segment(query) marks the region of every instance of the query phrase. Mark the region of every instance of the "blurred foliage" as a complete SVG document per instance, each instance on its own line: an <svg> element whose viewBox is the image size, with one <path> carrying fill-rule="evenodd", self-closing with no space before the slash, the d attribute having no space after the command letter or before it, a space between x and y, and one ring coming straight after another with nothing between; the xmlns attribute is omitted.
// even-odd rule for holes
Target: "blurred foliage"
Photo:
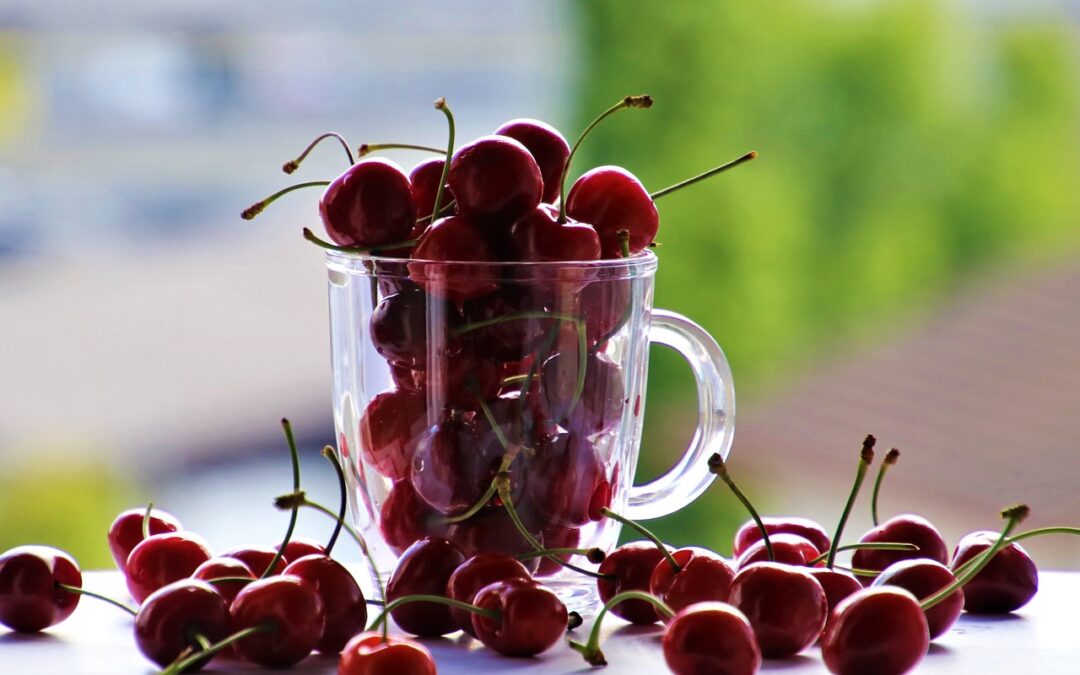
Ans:
<svg viewBox="0 0 1080 675"><path fill-rule="evenodd" d="M690 315L717 337L731 361L742 403L823 353L856 340L888 334L921 307L991 266L1031 264L1075 250L1080 240L1080 104L1075 25L1059 17L1019 13L991 17L955 3L896 1L851 4L784 0L767 5L712 0L689 3L602 2L578 2L580 78L575 129L627 93L651 93L657 101L652 110L623 112L600 127L583 147L576 173L598 164L623 164L653 191L755 148L762 154L754 163L659 201L661 216L657 305ZM689 379L654 364L651 374L642 478L667 467L689 438L695 404ZM717 504L732 504L716 487L711 496L657 527L669 537L715 544L717 517L724 526L742 516L717 515Z"/></svg>

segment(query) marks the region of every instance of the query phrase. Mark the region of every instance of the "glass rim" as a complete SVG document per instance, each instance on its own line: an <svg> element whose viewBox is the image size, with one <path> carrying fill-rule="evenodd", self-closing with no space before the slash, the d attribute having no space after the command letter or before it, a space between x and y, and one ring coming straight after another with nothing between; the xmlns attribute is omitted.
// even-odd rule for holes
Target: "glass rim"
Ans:
<svg viewBox="0 0 1080 675"><path fill-rule="evenodd" d="M461 260L445 261L381 256L372 254L329 250L325 250L325 261L328 266L342 266L352 269L369 269L392 268L415 263L426 266L436 266L452 268L477 268L497 270L529 270L539 272L569 270L600 270L623 269L635 271L648 271L657 267L658 259L652 249L646 249L627 258L619 258L584 261L469 261Z"/></svg>

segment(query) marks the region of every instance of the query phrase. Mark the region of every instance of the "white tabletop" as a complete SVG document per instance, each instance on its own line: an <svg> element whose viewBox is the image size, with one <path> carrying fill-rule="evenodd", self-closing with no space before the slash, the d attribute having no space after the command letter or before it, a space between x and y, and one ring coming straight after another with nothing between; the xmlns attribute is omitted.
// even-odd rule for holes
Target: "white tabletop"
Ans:
<svg viewBox="0 0 1080 675"><path fill-rule="evenodd" d="M1080 673L1080 621L1076 603L1080 602L1080 573L1043 572L1040 579L1041 589L1032 602L1016 614L1003 617L978 617L963 615L950 632L935 642L917 672L924 673L1053 673ZM40 635L26 636L0 631L0 673L26 675L100 675L145 674L157 671L137 650L131 638L131 619L116 609L87 597L67 621ZM512 672L521 674L582 672L590 670L577 654L563 644L534 659L509 659L496 656L472 640L456 635L444 639L423 641L435 655L440 674ZM661 627L635 628L612 616L605 623L604 651L610 664L602 673L666 673L659 644ZM762 671L782 670L794 674L825 673L818 651L811 649L799 656L783 661L765 661ZM86 573L85 587L123 598L123 584L118 573ZM336 657L312 656L291 671L304 674L336 674ZM215 661L205 672L254 672L256 668L232 661ZM574 632L583 640L592 621L587 618L586 625Z"/></svg>

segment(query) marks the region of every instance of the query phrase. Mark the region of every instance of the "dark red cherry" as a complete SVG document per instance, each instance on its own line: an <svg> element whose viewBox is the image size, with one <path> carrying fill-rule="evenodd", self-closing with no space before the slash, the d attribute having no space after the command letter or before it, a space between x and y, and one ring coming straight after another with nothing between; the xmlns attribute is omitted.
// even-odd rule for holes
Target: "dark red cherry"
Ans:
<svg viewBox="0 0 1080 675"><path fill-rule="evenodd" d="M821 634L826 622L828 609L824 591L820 583L804 569L788 565L764 562L755 564L740 570L735 576L730 589L730 602L747 617L753 629L762 653L767 658L785 658L795 655L813 644Z"/></svg>
<svg viewBox="0 0 1080 675"><path fill-rule="evenodd" d="M373 311L370 319L371 339L377 352L392 363L410 368L422 367L428 362L429 344L427 330L429 302L433 305L429 311L435 316L442 308L443 302L431 298L418 287L383 297ZM444 354L449 355L460 350L460 345L454 344Z"/></svg>
<svg viewBox="0 0 1080 675"><path fill-rule="evenodd" d="M317 592L308 582L292 575L280 575L255 581L243 589L232 603L230 609L234 630L267 625L269 630L250 635L235 643L236 652L244 659L267 668L287 668L308 656L322 638L326 620L322 602Z"/></svg>
<svg viewBox="0 0 1080 675"><path fill-rule="evenodd" d="M654 543L647 541L638 541L622 545L606 556L597 571L602 576L597 579L597 588L601 602L606 603L621 592L632 590L648 592L651 578L657 566L666 561L665 556ZM641 600L627 600L612 607L610 611L616 615L636 625L648 625L657 622L660 617L652 604Z"/></svg>
<svg viewBox="0 0 1080 675"><path fill-rule="evenodd" d="M397 164L382 158L367 158L359 161L331 182L319 202L320 215L328 235L338 245L350 247L370 247L407 240L417 218L408 177Z"/></svg>
<svg viewBox="0 0 1080 675"><path fill-rule="evenodd" d="M805 570L816 578L821 585L825 593L829 611L833 610L840 601L863 588L861 582L852 574L845 571L823 567L810 567Z"/></svg>
<svg viewBox="0 0 1080 675"><path fill-rule="evenodd" d="M455 196L458 212L487 227L498 229L508 229L512 223L539 204L544 190L544 183L536 161L524 145L508 136L482 136L460 148L453 155L447 183Z"/></svg>
<svg viewBox="0 0 1080 675"><path fill-rule="evenodd" d="M800 517L773 517L765 516L760 519L766 530L770 535L782 533L788 533L798 535L811 542L819 552L829 551L831 544L830 536L821 525L811 519ZM747 520L735 534L732 555L737 558L751 545L762 538L760 530L756 523L752 520Z"/></svg>
<svg viewBox="0 0 1080 675"><path fill-rule="evenodd" d="M1018 543L1009 543L997 552L987 565L966 584L963 589L965 611L977 614L1003 614L1012 612L1026 605L1038 591L1038 570L1033 560ZM986 552L998 538L999 533L987 531L977 531L965 535L958 544L954 552L952 566L954 570L974 558Z"/></svg>
<svg viewBox="0 0 1080 675"><path fill-rule="evenodd" d="M420 437L429 426L426 402L422 393L396 389L378 394L366 407L359 423L361 452L364 460L381 474L393 480L408 479L415 449Z"/></svg>
<svg viewBox="0 0 1080 675"><path fill-rule="evenodd" d="M248 578L254 580L256 576L247 565L238 559L229 557L214 557L200 564L190 576L194 579L210 582L211 580L229 577L238 578ZM236 596L248 583L240 581L218 581L210 584L227 602L231 602Z"/></svg>
<svg viewBox="0 0 1080 675"><path fill-rule="evenodd" d="M459 354L439 359L427 365L425 370L416 371L413 380L418 391L424 392L430 405L436 408L452 407L480 411L479 401L488 401L496 396L502 384L499 364L489 358L479 350L468 349Z"/></svg>
<svg viewBox="0 0 1080 675"><path fill-rule="evenodd" d="M472 619L475 636L487 647L505 656L524 657L533 656L547 650L562 639L567 629L568 615L566 607L551 590L530 580L517 577L492 583L476 593L473 604L479 608L498 612L500 616L496 619L473 613Z"/></svg>
<svg viewBox="0 0 1080 675"><path fill-rule="evenodd" d="M277 558L277 549L269 546L252 546L232 549L219 555L220 557L233 558L241 561L249 568L256 577L262 577L271 563L275 563L273 568L269 573L274 574L282 574L288 561L285 557Z"/></svg>
<svg viewBox="0 0 1080 675"><path fill-rule="evenodd" d="M293 536L287 543L284 550L284 556L287 561L294 561L302 557L310 555L326 555L326 550L324 545L320 542L307 538Z"/></svg>
<svg viewBox="0 0 1080 675"><path fill-rule="evenodd" d="M366 625L367 613L365 598L353 575L340 563L325 555L304 556L290 562L283 574L296 576L311 585L322 602L325 615L325 627L321 638L315 646L315 650L325 654L338 654L351 638L362 631Z"/></svg>
<svg viewBox="0 0 1080 675"><path fill-rule="evenodd" d="M429 651L422 645L409 639L391 635L385 637L379 632L359 634L350 641L342 652L337 671L338 675L385 675L389 673L396 675L437 675L436 665Z"/></svg>
<svg viewBox="0 0 1080 675"><path fill-rule="evenodd" d="M131 551L143 538L142 524L146 513L146 508L136 508L127 510L119 514L110 526L107 537L110 551L117 568L123 571L128 557ZM174 516L165 511L154 509L151 513L149 523L149 531L151 535L178 531L182 529L180 521Z"/></svg>
<svg viewBox="0 0 1080 675"><path fill-rule="evenodd" d="M413 459L411 481L418 495L433 508L447 515L454 515L464 512L481 498L494 476L504 450L494 435L482 437L479 423L473 415L455 414L449 418L430 428L419 440Z"/></svg>
<svg viewBox="0 0 1080 675"><path fill-rule="evenodd" d="M20 633L35 633L63 621L74 611L80 600L80 595L58 588L57 583L82 588L82 575L77 563L67 554L61 550L45 546L19 546L0 554L0 624Z"/></svg>
<svg viewBox="0 0 1080 675"><path fill-rule="evenodd" d="M168 584L191 576L198 566L211 558L209 547L202 538L192 532L174 532L154 535L140 542L132 551L127 561L125 578L129 592L136 602L140 603L156 590Z"/></svg>
<svg viewBox="0 0 1080 675"><path fill-rule="evenodd" d="M531 154L539 167L544 187L542 201L553 204L559 195L561 175L569 155L570 148L565 138L553 127L543 122L532 119L514 119L500 126L494 133L498 135L507 136L520 142Z"/></svg>
<svg viewBox="0 0 1080 675"><path fill-rule="evenodd" d="M752 675L758 672L762 661L762 655L749 622L743 614L730 605L719 602L708 602L693 605L677 613L669 622L663 637L663 651L666 663L674 675L699 675L703 673L722 673L726 675Z"/></svg>
<svg viewBox="0 0 1080 675"><path fill-rule="evenodd" d="M433 212L437 189L442 176L444 161L444 157L432 157L421 162L412 169L409 176L413 201L418 219L431 215ZM445 185L441 205L446 206L454 197ZM417 223L416 228L410 238L417 236L426 228L426 223Z"/></svg>
<svg viewBox="0 0 1080 675"><path fill-rule="evenodd" d="M513 578L531 579L529 572L521 562L507 555L495 553L480 553L467 559L455 569L448 581L445 594L449 598L470 604L479 590L495 582ZM450 612L459 627L471 636L476 637L472 621L472 613L455 607L450 607Z"/></svg>
<svg viewBox="0 0 1080 675"><path fill-rule="evenodd" d="M580 430L587 435L601 433L615 427L621 419L625 404L625 388L621 368L608 356L601 352L587 354L583 388L578 402L571 408L576 390L580 365L576 348L573 352L562 352L551 357L545 361L541 370L541 379L544 398L554 418L566 428Z"/></svg>
<svg viewBox="0 0 1080 675"><path fill-rule="evenodd" d="M437 220L422 235L413 251L413 260L408 263L410 279L433 296L458 302L484 296L497 289L497 272L489 265L484 265L498 260L496 252L482 232L471 220L458 214Z"/></svg>
<svg viewBox="0 0 1080 675"><path fill-rule="evenodd" d="M408 595L444 595L450 576L465 559L460 549L450 541L435 537L426 537L412 544L401 556L386 586L386 599L388 603ZM427 602L413 602L401 606L391 611L391 617L402 630L421 637L437 637L457 630L457 624L446 605Z"/></svg>
<svg viewBox="0 0 1080 675"><path fill-rule="evenodd" d="M948 567L936 561L927 559L909 559L892 564L875 579L872 586L896 586L911 592L919 601L924 600L953 583L956 579ZM944 634L956 621L963 610L965 593L962 589L958 589L938 604L925 611L930 639L932 640Z"/></svg>
<svg viewBox="0 0 1080 675"><path fill-rule="evenodd" d="M580 541L580 530L576 528L569 528L558 525L550 525L541 531L541 540L545 548L577 548ZM559 573L565 568L554 560L544 557L540 561L534 576L541 577L552 576ZM571 555L561 555L557 557L565 562L570 560Z"/></svg>
<svg viewBox="0 0 1080 675"><path fill-rule="evenodd" d="M914 514L903 514L891 518L869 531L860 538L860 543L877 542L889 542L910 543L920 548L914 551L900 550L856 550L852 558L852 566L859 569L879 571L900 560L919 558L928 558L947 565L949 557L947 545L938 530L926 519ZM871 583L872 578L864 577L860 579L865 584Z"/></svg>
<svg viewBox="0 0 1080 675"><path fill-rule="evenodd" d="M526 488L529 499L537 513L551 523L572 527L579 527L593 520L599 519L598 507L609 505L594 501L594 494L606 494L610 502L610 485L606 478L603 466L591 442L579 432L558 431L537 444L535 456L530 463Z"/></svg>
<svg viewBox="0 0 1080 675"><path fill-rule="evenodd" d="M830 672L840 675L857 675L868 673L879 675L898 675L909 672L921 661L929 646L929 635L925 615L918 602L908 591L895 587L883 586L863 589L843 600L831 613L821 640L822 656Z"/></svg>
<svg viewBox="0 0 1080 675"><path fill-rule="evenodd" d="M575 182L567 197L566 208L568 216L579 222L591 224L597 231L601 240L602 258L623 258L622 246L619 231L626 230L629 234L629 249L631 254L638 253L653 242L659 226L659 217L655 205L641 182L627 170L616 166L601 166L588 171Z"/></svg>
<svg viewBox="0 0 1080 675"><path fill-rule="evenodd" d="M716 553L700 547L687 547L675 551L672 555L681 568L677 572L666 558L657 562L649 580L649 591L666 602L673 610L678 611L695 603L710 601L727 602L735 572L731 565Z"/></svg>
<svg viewBox="0 0 1080 675"><path fill-rule="evenodd" d="M564 223L558 223L558 210L547 204L541 204L515 221L510 231L516 260L524 262L571 261L587 261L600 259L601 250L599 236L594 228L590 225L569 220ZM580 281L580 275L568 281Z"/></svg>
<svg viewBox="0 0 1080 675"><path fill-rule="evenodd" d="M808 540L798 535L783 532L770 536L770 542L774 551L775 562L798 566L805 566L812 560L819 556L821 552ZM757 562L769 561L768 552L762 539L750 545L737 559L736 568L741 569Z"/></svg>
<svg viewBox="0 0 1080 675"><path fill-rule="evenodd" d="M631 285L628 279L602 279L586 285L577 298L578 309L577 314L584 317L589 344L595 344L610 337L627 319L631 300Z"/></svg>
<svg viewBox="0 0 1080 675"><path fill-rule="evenodd" d="M380 531L387 544L395 553L400 554L419 539L429 535L434 536L442 536L447 530L443 515L431 507L417 495L410 480L404 479L394 483L380 510Z"/></svg>
<svg viewBox="0 0 1080 675"><path fill-rule="evenodd" d="M137 647L146 658L162 667L166 667L188 649L200 650L196 635L211 643L219 642L230 634L231 624L228 602L210 585L202 581L191 579L184 579L165 586L152 593L142 604L134 620L134 638ZM188 669L184 672L196 671L211 659L207 658Z"/></svg>
<svg viewBox="0 0 1080 675"><path fill-rule="evenodd" d="M516 362L534 354L555 322L541 314L546 310L544 304L535 297L530 288L520 285L507 284L494 293L467 303L463 306L464 326L481 324L480 328L470 329L466 335L474 345L475 351L489 358L502 362Z"/></svg>
<svg viewBox="0 0 1080 675"><path fill-rule="evenodd" d="M495 553L514 556L534 550L530 543L526 540L501 506L491 506L465 521L451 525L446 536L469 557L483 553ZM534 520L526 505L517 506L521 516L527 525ZM521 562L531 572L537 569L540 563L539 558L531 558ZM535 538L540 536L540 526L530 527L530 532Z"/></svg>

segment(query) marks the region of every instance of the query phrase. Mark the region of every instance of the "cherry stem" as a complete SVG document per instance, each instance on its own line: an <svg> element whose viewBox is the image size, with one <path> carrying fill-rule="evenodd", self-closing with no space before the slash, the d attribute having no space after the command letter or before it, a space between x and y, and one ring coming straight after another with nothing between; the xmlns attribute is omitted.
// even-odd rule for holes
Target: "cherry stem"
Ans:
<svg viewBox="0 0 1080 675"><path fill-rule="evenodd" d="M453 335L458 336L464 333L512 321L528 319L547 319L579 323L583 323L582 319L576 316L545 311L523 311L465 324L455 329Z"/></svg>
<svg viewBox="0 0 1080 675"><path fill-rule="evenodd" d="M847 572L855 576L866 577L875 577L881 574L881 570L874 570L850 567L839 565L834 565L831 569Z"/></svg>
<svg viewBox="0 0 1080 675"><path fill-rule="evenodd" d="M259 578L266 578L272 574L274 569L284 557L284 551L293 534L298 517L299 504L292 504L289 523L286 532L271 561ZM293 492L300 492L300 473L299 456L290 422L286 418L282 418L281 425L285 434L290 455L293 480Z"/></svg>
<svg viewBox="0 0 1080 675"><path fill-rule="evenodd" d="M217 577L207 580L206 583L213 585L213 584L228 583L249 583L257 580L253 577L227 576L223 577Z"/></svg>
<svg viewBox="0 0 1080 675"><path fill-rule="evenodd" d="M825 567L833 568L836 555L844 528L849 517L853 506L868 469L873 460L874 454L873 449L877 439L872 435L867 435L863 442L856 477L834 534Z"/></svg>
<svg viewBox="0 0 1080 675"><path fill-rule="evenodd" d="M589 356L587 338L587 328L583 320L579 319L574 321L578 342L578 366L574 392L567 412L572 412L579 402L584 392L588 361Z"/></svg>
<svg viewBox="0 0 1080 675"><path fill-rule="evenodd" d="M943 601L958 589L962 587L979 573L1001 549L1005 547L1009 536L1016 526L1029 515L1031 509L1026 505L1020 504L1004 509L1000 515L1007 521L998 538L992 546L977 558L978 562L956 576L953 582L920 602L921 608L926 611Z"/></svg>
<svg viewBox="0 0 1080 675"><path fill-rule="evenodd" d="M142 539L146 539L151 536L150 531L150 519L154 507L154 503L152 500L148 505L141 523Z"/></svg>
<svg viewBox="0 0 1080 675"><path fill-rule="evenodd" d="M194 653L169 665L160 675L172 675L180 673L199 662L219 652L237 642L253 634L271 632L276 630L276 626L269 622L243 629L212 645L208 648Z"/></svg>
<svg viewBox="0 0 1080 675"><path fill-rule="evenodd" d="M337 522L325 547L325 555L330 556L335 545L338 539L344 523L347 509L347 491L344 472L334 449L328 445L323 448L322 453L324 457L328 460L334 469L338 483L340 498L339 510L337 516Z"/></svg>
<svg viewBox="0 0 1080 675"><path fill-rule="evenodd" d="M509 442L502 430L489 406L483 399L471 377L467 384L468 389L476 396L482 411L488 423L491 427L504 450L508 452L510 448ZM506 470L507 466L500 470Z"/></svg>
<svg viewBox="0 0 1080 675"><path fill-rule="evenodd" d="M414 150L439 154L444 154L443 149L430 146L400 143L390 143L370 144L366 143L359 146L357 153L359 157L363 157L369 154L377 151L402 149L403 150Z"/></svg>
<svg viewBox="0 0 1080 675"><path fill-rule="evenodd" d="M494 480L489 485L484 494L468 509L462 513L455 516L445 518L441 521L450 524L466 521L477 513L496 495L497 491Z"/></svg>
<svg viewBox="0 0 1080 675"><path fill-rule="evenodd" d="M879 523L878 506L878 499L881 486L886 473L890 467L898 462L900 451L896 448L892 448L886 455L878 471L872 493L871 504L871 512L873 525L876 527Z"/></svg>
<svg viewBox="0 0 1080 675"><path fill-rule="evenodd" d="M437 187L432 214L432 221L436 220L436 214L439 213L442 202L444 187L447 180L455 143L455 122L453 114L445 99L441 97L434 102L435 109L442 111L447 118L448 128L448 139L445 159L439 183Z"/></svg>
<svg viewBox="0 0 1080 675"><path fill-rule="evenodd" d="M626 229L619 229L616 233L618 237L620 246L620 251L623 258L631 258L630 243L630 232Z"/></svg>
<svg viewBox="0 0 1080 675"><path fill-rule="evenodd" d="M297 184L284 188L262 200L255 203L244 210L241 214L241 218L245 220L250 220L265 210L265 208L284 195L297 190L312 187L326 186L330 184L330 181L312 181Z"/></svg>
<svg viewBox="0 0 1080 675"><path fill-rule="evenodd" d="M718 166L692 177L679 182L650 194L650 198L654 201L667 195L740 165L748 161L755 159L759 154L755 151L750 151L740 157Z"/></svg>
<svg viewBox="0 0 1080 675"><path fill-rule="evenodd" d="M539 557L543 557L569 555L583 555L593 564L600 564L605 560L606 556L602 549L596 548L547 548L518 554L513 557L520 561L530 560Z"/></svg>
<svg viewBox="0 0 1080 675"><path fill-rule="evenodd" d="M905 542L867 542L863 543L845 544L836 548L838 552L853 550L878 550L901 551L916 551L920 550L917 545ZM827 559L830 552L826 551L806 563L806 566L813 566Z"/></svg>
<svg viewBox="0 0 1080 675"><path fill-rule="evenodd" d="M387 624L387 617L396 609L406 604L417 602L431 602L445 605L474 613L494 621L500 621L503 613L495 610L481 608L469 603L438 595L424 594L416 594L401 597L389 602L375 619L367 630L374 631L380 626Z"/></svg>
<svg viewBox="0 0 1080 675"><path fill-rule="evenodd" d="M56 582L55 587L62 590L75 594L88 596L108 603L123 610L133 616L137 615L137 611L125 604L121 602L101 594L78 587Z"/></svg>
<svg viewBox="0 0 1080 675"><path fill-rule="evenodd" d="M452 213L456 205L456 199L452 199L447 202L437 214L435 214L436 218L433 218L433 214L428 214L416 219L417 224L429 223L440 217L448 215Z"/></svg>
<svg viewBox="0 0 1080 675"><path fill-rule="evenodd" d="M1029 538L1053 534L1080 535L1080 527L1058 526L1048 527L1033 529L1008 537L1006 541L1006 545L1018 542ZM977 555L955 569L953 573L958 576L964 572L977 562L978 558Z"/></svg>
<svg viewBox="0 0 1080 675"><path fill-rule="evenodd" d="M403 241L364 247L354 247L340 246L326 241L320 238L309 228L304 227L302 231L303 238L320 247L329 250L346 253L367 253L413 246L418 240L412 239Z"/></svg>
<svg viewBox="0 0 1080 675"><path fill-rule="evenodd" d="M560 208L558 220L560 224L567 222L566 209L565 188L572 160L583 141L599 123L609 116L625 108L639 108L643 109L651 107L653 100L650 95L641 95L626 97L610 107L593 120L583 131L579 136L572 147L561 173L559 194Z"/></svg>
<svg viewBox="0 0 1080 675"><path fill-rule="evenodd" d="M767 529L764 525L760 516L750 501L738 487L730 476L723 458L719 453L715 453L707 460L710 471L719 477L730 489L747 510L756 524L762 537L769 561L775 561L775 556Z"/></svg>
<svg viewBox="0 0 1080 675"><path fill-rule="evenodd" d="M604 618L611 609L623 602L630 600L638 600L650 603L660 613L667 618L675 617L675 611L661 599L646 592L637 590L629 590L617 594L609 600L597 614L587 642L583 644L569 639L569 646L580 653L591 666L605 666L607 663L603 653L600 649L600 629Z"/></svg>
<svg viewBox="0 0 1080 675"><path fill-rule="evenodd" d="M197 632L192 632L191 639L195 641L199 646L201 650L205 651L209 649L213 646L209 639L201 633Z"/></svg>
<svg viewBox="0 0 1080 675"><path fill-rule="evenodd" d="M322 134L314 139L304 150L299 156L283 164L282 169L284 173L291 174L297 170L299 166L315 147L327 138L334 138L338 140L346 153L348 160L350 166L354 164L355 160L348 144L340 134L335 132L328 132Z"/></svg>
<svg viewBox="0 0 1080 675"><path fill-rule="evenodd" d="M667 546L652 532L642 524L629 518L625 517L606 507L600 509L601 514L635 530L650 540L660 550L675 572L678 573L682 568L674 558Z"/></svg>

